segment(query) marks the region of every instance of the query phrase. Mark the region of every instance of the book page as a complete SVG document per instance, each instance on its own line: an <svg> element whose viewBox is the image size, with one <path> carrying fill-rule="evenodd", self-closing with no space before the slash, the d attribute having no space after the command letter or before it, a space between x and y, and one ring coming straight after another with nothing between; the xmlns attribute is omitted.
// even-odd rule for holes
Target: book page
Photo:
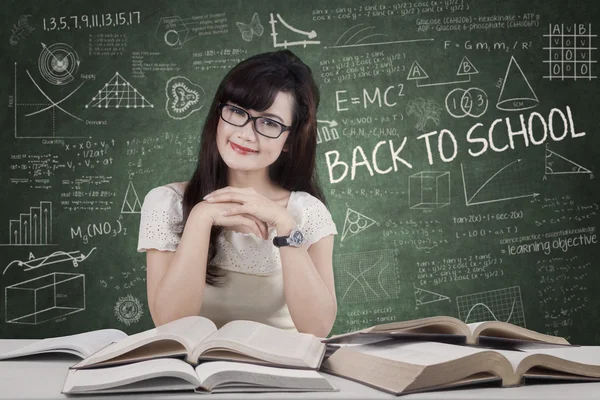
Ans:
<svg viewBox="0 0 600 400"><path fill-rule="evenodd" d="M530 355L525 352L514 350L508 350L494 349L493 351L501 354L506 357L509 361L513 369L513 372L516 372L519 365L522 361Z"/></svg>
<svg viewBox="0 0 600 400"><path fill-rule="evenodd" d="M250 373L287 377L310 378L318 378L322 377L317 371L302 369L280 368L253 364L227 361L212 361L199 364L196 368L196 374L201 382L218 373L225 372Z"/></svg>
<svg viewBox="0 0 600 400"><path fill-rule="evenodd" d="M168 339L174 340L180 343L182 348L187 352L191 353L193 343L205 340L216 328L213 322L203 317L185 317L152 329L128 336L114 343L91 355L81 362L74 365L72 368L79 368L108 360L114 358L152 342Z"/></svg>
<svg viewBox="0 0 600 400"><path fill-rule="evenodd" d="M204 343L199 346L194 353L194 355L200 355L199 351L203 351L213 346L221 346L225 345L232 348L245 350L252 349L251 356L257 357L259 353L276 356L277 360L296 360L298 359L303 360L315 342L324 348L325 345L321 343L312 335L290 331L285 331L266 325L252 321L238 320L227 323L223 326Z"/></svg>
<svg viewBox="0 0 600 400"><path fill-rule="evenodd" d="M199 382L197 378L193 367L183 361L174 359L155 359L127 365L114 367L92 369L76 370L70 369L63 387L63 392L75 391L83 389L90 390L98 390L126 385L140 381L144 379L159 377L173 377L180 378L191 383L194 387L199 386Z"/></svg>
<svg viewBox="0 0 600 400"><path fill-rule="evenodd" d="M113 329L104 329L72 335L45 339L36 342L0 355L0 359L5 359L14 357L52 352L60 352L62 349L71 350L64 353L74 354L84 358L107 346L111 343L127 337L125 333L119 330Z"/></svg>
<svg viewBox="0 0 600 400"><path fill-rule="evenodd" d="M217 327L212 321L207 318L199 316L188 316L160 326L156 328L157 335L163 336L167 336L171 335L180 338L181 341L190 352L198 345L204 341L210 336L217 331Z"/></svg>
<svg viewBox="0 0 600 400"><path fill-rule="evenodd" d="M457 359L485 351L485 349L434 342L400 342L395 339L376 343L363 345L353 346L352 350L386 359L424 366L433 365Z"/></svg>
<svg viewBox="0 0 600 400"><path fill-rule="evenodd" d="M196 367L196 373L204 388L209 390L213 390L218 387L223 388L227 387L231 389L244 386L250 387L307 389L330 390L336 390L325 377L315 370L309 370L282 368L244 363L225 361L204 362Z"/></svg>
<svg viewBox="0 0 600 400"><path fill-rule="evenodd" d="M564 347L551 347L553 346L543 347L535 344L531 345L525 343L523 344L515 345L515 348L528 355L533 354L542 354L549 355L573 362L590 365L591 366L600 366L600 346L586 346Z"/></svg>

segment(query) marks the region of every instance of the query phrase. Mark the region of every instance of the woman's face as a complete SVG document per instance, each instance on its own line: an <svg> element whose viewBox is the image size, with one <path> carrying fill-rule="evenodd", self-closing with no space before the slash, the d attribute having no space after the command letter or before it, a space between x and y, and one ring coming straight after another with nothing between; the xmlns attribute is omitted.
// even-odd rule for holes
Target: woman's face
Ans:
<svg viewBox="0 0 600 400"><path fill-rule="evenodd" d="M284 145L290 132L285 130L278 138L273 139L259 134L255 131L253 121L249 121L246 125L239 127L228 123L220 117L217 127L217 147L222 158L229 168L239 171L252 171L266 168L277 160L282 151L287 151ZM288 126L292 125L292 115L294 103L294 99L289 93L279 92L270 108L261 112L257 112L250 109L244 109L233 103L227 103L243 109L253 117L264 116ZM248 151L240 150L237 146L252 150Z"/></svg>

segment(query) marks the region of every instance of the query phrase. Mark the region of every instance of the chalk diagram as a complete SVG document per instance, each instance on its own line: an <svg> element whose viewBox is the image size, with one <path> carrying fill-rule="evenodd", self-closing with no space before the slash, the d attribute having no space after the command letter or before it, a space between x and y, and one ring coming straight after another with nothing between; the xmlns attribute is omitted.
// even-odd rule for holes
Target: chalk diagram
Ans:
<svg viewBox="0 0 600 400"><path fill-rule="evenodd" d="M432 126L437 127L440 122L440 114L443 108L437 104L433 99L418 98L410 100L405 110L407 115L413 115L417 118L417 122L414 127L419 130L425 132L427 129L426 125L430 121Z"/></svg>
<svg viewBox="0 0 600 400"><path fill-rule="evenodd" d="M371 33L374 31L368 31L371 29L375 29L375 26L370 26L362 27L366 24L360 23L349 28L341 35L333 46L326 46L323 48L339 48L354 47L378 45L392 44L416 42L429 41L433 41L433 38L427 39L414 39L390 41L379 41L381 42L372 41L361 43L366 40L375 37L388 36L387 34L381 33Z"/></svg>
<svg viewBox="0 0 600 400"><path fill-rule="evenodd" d="M487 112L488 105L488 97L485 91L479 88L473 87L468 89L456 88L449 92L445 99L446 110L453 118L463 118L467 116L478 118Z"/></svg>
<svg viewBox="0 0 600 400"><path fill-rule="evenodd" d="M204 89L200 86L194 83L184 76L175 76L168 80L165 87L165 94L167 98L165 108L169 116L174 119L179 120L189 117L193 112L201 110L205 103L205 99L206 95Z"/></svg>
<svg viewBox="0 0 600 400"><path fill-rule="evenodd" d="M109 108L153 108L154 106L127 81L117 72L116 72L112 79L104 85L102 89L98 90L98 94L92 98L92 100L84 107Z"/></svg>
<svg viewBox="0 0 600 400"><path fill-rule="evenodd" d="M75 79L75 75L79 69L80 61L77 52L70 46L64 43L57 43L47 46L42 42L43 51L39 54L38 65L40 75L48 82L55 85L63 85L69 83Z"/></svg>
<svg viewBox="0 0 600 400"><path fill-rule="evenodd" d="M531 183L524 180L531 175L531 171L527 171L528 165L522 159L518 159L500 167L491 162L484 162L478 163L476 167L472 166L465 174L465 166L461 162L461 169L465 201L466 206L471 206L496 202L513 200L523 198L531 197L535 198L539 193L531 193ZM481 179L487 179L482 184Z"/></svg>
<svg viewBox="0 0 600 400"><path fill-rule="evenodd" d="M342 242L362 232L367 229L371 226L376 223L376 221L352 209L348 208L343 227L341 240Z"/></svg>
<svg viewBox="0 0 600 400"><path fill-rule="evenodd" d="M394 299L398 298L398 289L400 285L401 278L397 269L394 249L386 249L340 255L337 259L336 267L336 283L340 290L340 302L344 304L351 304Z"/></svg>
<svg viewBox="0 0 600 400"><path fill-rule="evenodd" d="M416 309L420 306L446 300L451 302L450 297L440 294L421 288L417 287L413 284L414 293L416 305Z"/></svg>
<svg viewBox="0 0 600 400"><path fill-rule="evenodd" d="M456 297L459 318L466 323L470 323L493 320L498 321L508 322L522 327L526 327L524 310L519 286L499 289Z"/></svg>
<svg viewBox="0 0 600 400"><path fill-rule="evenodd" d="M14 107L14 135L15 139L74 138L89 138L86 136L56 136L57 116L68 116L83 123L83 119L66 110L63 103L79 90L85 82L80 83L77 87L57 101L54 101L39 85L28 70L25 70L30 81L39 93L32 93L32 87L27 88L26 94L23 94L24 89L18 85L17 66L17 62L14 63L14 91L13 95ZM36 132L50 130L53 135L26 136L21 134L21 132ZM66 84L68 74L63 72L63 80ZM50 125L51 129L44 129L44 124ZM56 83L53 88L59 87L65 85ZM47 116L47 120L39 120L42 116ZM45 47L42 53L50 54ZM54 77L60 76L57 72ZM62 113L57 115L57 110ZM52 79L48 77L44 79Z"/></svg>
<svg viewBox="0 0 600 400"><path fill-rule="evenodd" d="M521 68L514 57L512 55L506 71L505 76L502 82L502 86L496 106L499 110L508 111L519 111L534 108L539 104L539 100Z"/></svg>
<svg viewBox="0 0 600 400"><path fill-rule="evenodd" d="M14 45L18 44L18 41L25 38L35 30L35 28L29 25L28 19L32 16L29 14L24 14L20 16L18 21L16 25L14 23L11 29L11 35L9 41L10 45Z"/></svg>
<svg viewBox="0 0 600 400"><path fill-rule="evenodd" d="M546 147L545 152L545 175L554 175L577 174L590 174L590 179L594 178L593 173L588 169L561 155L551 150Z"/></svg>
<svg viewBox="0 0 600 400"><path fill-rule="evenodd" d="M261 37L264 32L264 27L260 23L258 13L254 12L251 22L247 24L242 22L236 22L236 25L238 28L244 41L248 42L252 41L254 35Z"/></svg>
<svg viewBox="0 0 600 400"><path fill-rule="evenodd" d="M199 29L206 20L199 16L193 16L183 19L179 16L172 16L168 17L162 17L159 21L155 33L155 38L164 42L167 46L178 49L182 48L185 43L200 36L201 30Z"/></svg>
<svg viewBox="0 0 600 400"><path fill-rule="evenodd" d="M318 135L317 140L317 144L318 144L324 141L326 142L339 139L339 134L336 128L339 124L334 120L330 121L326 120L317 120L317 123L322 125L316 129Z"/></svg>
<svg viewBox="0 0 600 400"><path fill-rule="evenodd" d="M122 205L121 212L123 214L141 213L141 203L138 194L134 187L133 182L130 181L127 188Z"/></svg>
<svg viewBox="0 0 600 400"><path fill-rule="evenodd" d="M66 252L62 251L57 251L42 257L35 257L32 252L30 252L29 259L25 261L21 260L13 260L7 265L3 272L3 276L11 266L15 265L23 268L22 271L28 271L53 264L66 262L70 262L74 267L78 267L80 263L86 260L96 248L96 246L90 250L88 254L83 254L79 251Z"/></svg>
<svg viewBox="0 0 600 400"><path fill-rule="evenodd" d="M82 274L55 272L5 287L5 317L7 323L25 324L34 325L71 314L85 310L86 306L85 289L85 276Z"/></svg>
<svg viewBox="0 0 600 400"><path fill-rule="evenodd" d="M279 13L276 14L277 20L275 20L275 16L270 12L270 23L272 32L271 35L273 39L273 47L277 48L280 47L286 48L290 46L303 46L305 49L307 45L314 44L320 44L320 41L316 40L305 40L289 41L285 40L282 42L278 42L277 38L278 34L276 30L276 24L279 23L289 31L299 35L307 37L309 39L313 39L317 37L317 33L313 30L309 32L298 29L292 26L283 20Z"/></svg>
<svg viewBox="0 0 600 400"><path fill-rule="evenodd" d="M120 322L128 326L139 321L143 313L142 305L140 301L135 297L129 294L124 297L120 297L117 301L114 307L114 311L115 315Z"/></svg>
<svg viewBox="0 0 600 400"><path fill-rule="evenodd" d="M444 207L450 205L450 172L446 171L423 171L409 176L409 207L412 209L435 209Z"/></svg>
<svg viewBox="0 0 600 400"><path fill-rule="evenodd" d="M542 35L548 38L548 43L549 47L543 47L543 50L548 50L548 59L543 62L548 64L549 74L543 77L550 80L557 79L563 80L566 79L586 79L590 81L596 77L592 71L592 67L597 61L592 58L592 51L598 49L592 46L592 39L598 36L592 33L591 24L588 24L587 29L581 24L573 24L573 26L566 24L549 24L549 34Z"/></svg>
<svg viewBox="0 0 600 400"><path fill-rule="evenodd" d="M407 80L416 80L416 87L421 87L438 86L465 83L471 82L471 75L478 74L479 72L468 58L464 56L459 65L456 75L459 78L464 76L468 77L461 80L456 80L445 82L422 83L420 82L429 79L429 76L417 61L414 61L409 70Z"/></svg>
<svg viewBox="0 0 600 400"><path fill-rule="evenodd" d="M18 219L13 219L9 220L9 239L7 244L0 244L0 246L43 246L52 245L52 228L53 222L52 201L41 201L38 207L30 207L28 213L20 213Z"/></svg>

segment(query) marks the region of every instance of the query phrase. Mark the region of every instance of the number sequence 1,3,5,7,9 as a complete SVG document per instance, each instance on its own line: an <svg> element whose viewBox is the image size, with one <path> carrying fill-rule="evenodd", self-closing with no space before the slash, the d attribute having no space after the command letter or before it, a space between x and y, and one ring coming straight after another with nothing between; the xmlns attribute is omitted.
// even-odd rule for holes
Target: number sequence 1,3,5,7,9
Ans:
<svg viewBox="0 0 600 400"><path fill-rule="evenodd" d="M43 26L45 31L78 29L100 27L123 26L127 26L140 23L141 19L141 11L134 11L132 12L106 13L101 14L65 16L57 17L43 18Z"/></svg>

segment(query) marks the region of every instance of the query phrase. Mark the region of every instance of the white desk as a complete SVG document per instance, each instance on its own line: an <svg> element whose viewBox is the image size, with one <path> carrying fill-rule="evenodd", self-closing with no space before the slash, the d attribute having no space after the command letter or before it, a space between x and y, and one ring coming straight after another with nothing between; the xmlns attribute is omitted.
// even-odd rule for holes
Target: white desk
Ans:
<svg viewBox="0 0 600 400"><path fill-rule="evenodd" d="M67 355L53 355L35 359L29 358L17 359L10 361L0 361L0 399L95 399L114 399L118 398L135 399L183 399L198 398L202 395L191 392L175 392L116 395L67 396L60 393L69 367L80 359ZM586 383L534 385L511 388L488 387L412 394L399 397L406 400L421 399L464 399L491 400L496 399L519 400L539 399L550 400L559 400L572 399L576 400L593 399L600 399L600 382ZM352 381L326 374L322 374L341 391L333 393L250 393L228 394L211 394L210 399L261 399L265 398L280 399L380 399L397 397ZM31 342L31 340L0 340L0 352L4 352Z"/></svg>

